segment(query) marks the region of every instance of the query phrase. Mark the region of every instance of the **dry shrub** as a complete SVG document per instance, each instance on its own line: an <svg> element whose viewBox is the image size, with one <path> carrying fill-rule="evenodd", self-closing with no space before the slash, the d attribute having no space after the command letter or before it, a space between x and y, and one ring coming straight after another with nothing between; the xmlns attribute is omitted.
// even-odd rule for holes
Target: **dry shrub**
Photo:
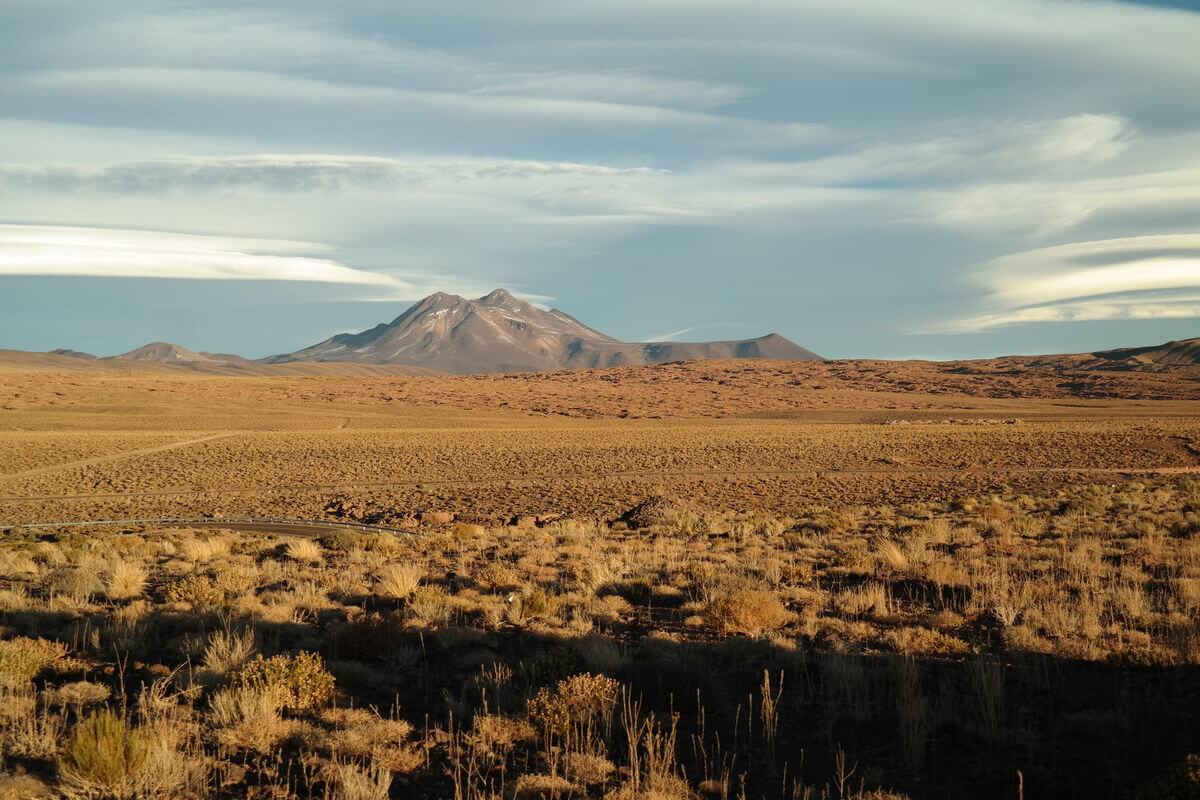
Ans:
<svg viewBox="0 0 1200 800"><path fill-rule="evenodd" d="M294 561L309 564L318 563L324 561L324 550L315 540L299 538L290 540L287 544L285 550L286 556Z"/></svg>
<svg viewBox="0 0 1200 800"><path fill-rule="evenodd" d="M225 748L267 752L276 746L289 732L289 725L279 717L277 699L269 692L260 688L236 687L217 691L212 697L209 716L216 727L215 740Z"/></svg>
<svg viewBox="0 0 1200 800"><path fill-rule="evenodd" d="M67 647L59 642L39 638L17 637L11 640L0 642L0 686L18 686L31 680L44 668L65 656Z"/></svg>
<svg viewBox="0 0 1200 800"><path fill-rule="evenodd" d="M716 595L706 606L704 615L709 623L723 632L751 636L758 636L766 632L782 628L794 619L794 615L789 611L774 593L758 589L739 589Z"/></svg>
<svg viewBox="0 0 1200 800"><path fill-rule="evenodd" d="M111 694L109 687L96 683L84 680L67 683L59 687L45 690L45 698L48 705L55 706L80 708L105 702L110 698Z"/></svg>
<svg viewBox="0 0 1200 800"><path fill-rule="evenodd" d="M32 577L38 575L39 567L36 561L26 553L7 551L0 554L0 576L10 579L19 579Z"/></svg>
<svg viewBox="0 0 1200 800"><path fill-rule="evenodd" d="M553 800L574 795L580 792L580 788L560 775L524 773L518 776L514 790L513 797L520 800L532 800L536 799Z"/></svg>
<svg viewBox="0 0 1200 800"><path fill-rule="evenodd" d="M423 754L408 740L413 730L411 725L403 720L383 718L373 711L362 709L329 709L321 715L321 720L335 728L328 738L329 747L336 754L371 760L374 765L385 768L390 772L406 773L416 769L424 763Z"/></svg>
<svg viewBox="0 0 1200 800"><path fill-rule="evenodd" d="M1012 518L1012 514L1000 500L996 499L981 510L979 515L985 522L994 523L1006 523Z"/></svg>
<svg viewBox="0 0 1200 800"><path fill-rule="evenodd" d="M92 597L103 591L104 586L100 576L101 567L94 559L89 559L76 567L58 575L54 583L55 592L63 595L72 602L78 605L82 605L91 601Z"/></svg>
<svg viewBox="0 0 1200 800"><path fill-rule="evenodd" d="M105 593L109 599L116 600L130 599L142 595L149 575L146 570L141 564L125 561L112 561L102 576Z"/></svg>
<svg viewBox="0 0 1200 800"><path fill-rule="evenodd" d="M603 756L585 753L568 753L564 759L564 772L569 779L575 783L586 786L600 785L606 782L616 769L613 763Z"/></svg>
<svg viewBox="0 0 1200 800"><path fill-rule="evenodd" d="M904 626L888 632L886 638L897 652L907 655L938 655L961 654L969 651L970 647L966 642L942 632L918 626Z"/></svg>
<svg viewBox="0 0 1200 800"><path fill-rule="evenodd" d="M558 597L540 588L536 588L526 593L514 597L508 608L507 615L511 621L518 623L539 619L545 619L553 617L557 614L560 605Z"/></svg>
<svg viewBox="0 0 1200 800"><path fill-rule="evenodd" d="M146 730L129 724L125 719L107 709L90 716L75 726L63 747L58 763L61 780L67 796L126 798L137 796L144 785L144 774L150 761L153 741Z"/></svg>
<svg viewBox="0 0 1200 800"><path fill-rule="evenodd" d="M334 678L326 669L320 656L314 653L302 651L295 655L282 654L266 659L259 658L248 663L233 676L235 686L257 689L270 695L280 708L301 711L321 706L333 696Z"/></svg>
<svg viewBox="0 0 1200 800"><path fill-rule="evenodd" d="M352 763L335 763L331 768L331 780L334 800L388 800L393 777L389 769L376 765L365 767Z"/></svg>
<svg viewBox="0 0 1200 800"><path fill-rule="evenodd" d="M510 566L495 561L484 566L477 571L474 577L478 587L484 591L490 592L507 591L519 585L521 579L517 571Z"/></svg>
<svg viewBox="0 0 1200 800"><path fill-rule="evenodd" d="M410 621L419 627L432 628L448 624L453 616L454 606L453 599L443 590L439 587L433 586L419 587L413 594L406 608L407 615Z"/></svg>
<svg viewBox="0 0 1200 800"><path fill-rule="evenodd" d="M212 578L214 585L228 597L241 597L252 593L258 585L259 569L255 563L221 563L213 566L212 571Z"/></svg>
<svg viewBox="0 0 1200 800"><path fill-rule="evenodd" d="M416 564L389 564L379 569L376 574L376 591L379 595L396 599L406 599L416 591L424 574L424 568Z"/></svg>
<svg viewBox="0 0 1200 800"><path fill-rule="evenodd" d="M209 577L197 575L187 577L169 585L165 592L165 598L168 602L185 604L195 609L205 609L220 606L225 600L224 592Z"/></svg>
<svg viewBox="0 0 1200 800"><path fill-rule="evenodd" d="M588 751L602 734L607 732L621 687L619 682L606 676L583 673L559 681L553 691L544 687L526 703L529 720L541 731L547 743L561 744L565 750Z"/></svg>
<svg viewBox="0 0 1200 800"><path fill-rule="evenodd" d="M253 630L246 628L239 631L223 629L212 632L207 639L202 658L203 667L215 673L224 675L235 672L248 662L255 652L255 639Z"/></svg>
<svg viewBox="0 0 1200 800"><path fill-rule="evenodd" d="M593 672L610 674L615 672L623 666L625 659L620 649L614 641L604 636L593 635L580 639L576 644L576 648L588 669Z"/></svg>
<svg viewBox="0 0 1200 800"><path fill-rule="evenodd" d="M878 544L876 550L879 561L895 572L904 572L908 570L910 565L908 557L898 543L889 539L883 539Z"/></svg>
<svg viewBox="0 0 1200 800"><path fill-rule="evenodd" d="M867 614L871 614L882 617L890 614L893 609L893 603L886 586L882 583L870 582L840 593L835 596L834 601L838 608L847 614L857 616Z"/></svg>
<svg viewBox="0 0 1200 800"><path fill-rule="evenodd" d="M187 539L183 541L181 546L184 556L191 561L207 561L228 555L230 550L229 542L223 539L215 538L207 539Z"/></svg>
<svg viewBox="0 0 1200 800"><path fill-rule="evenodd" d="M506 753L519 743L533 741L537 733L531 723L526 719L490 714L476 714L473 720L472 727L468 738L472 746L484 752L499 753Z"/></svg>
<svg viewBox="0 0 1200 800"><path fill-rule="evenodd" d="M58 754L61 740L66 727L65 716L49 713L44 709L17 720L3 732L3 749L7 756L42 761L50 761ZM1 792L0 797L8 797Z"/></svg>

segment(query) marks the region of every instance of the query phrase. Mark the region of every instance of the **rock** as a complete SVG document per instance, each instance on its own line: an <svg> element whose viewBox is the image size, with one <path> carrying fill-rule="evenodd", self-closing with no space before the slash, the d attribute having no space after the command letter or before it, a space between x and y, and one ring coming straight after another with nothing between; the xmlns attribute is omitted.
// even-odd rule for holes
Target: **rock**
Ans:
<svg viewBox="0 0 1200 800"><path fill-rule="evenodd" d="M662 496L656 496L647 499L625 512L619 519L631 527L639 529L668 524L674 520L680 513L687 510L687 506L679 500Z"/></svg>
<svg viewBox="0 0 1200 800"><path fill-rule="evenodd" d="M420 522L428 525L443 525L448 524L454 521L456 515L452 512L442 511L430 511L422 512L419 516Z"/></svg>
<svg viewBox="0 0 1200 800"><path fill-rule="evenodd" d="M532 515L519 515L512 518L510 524L514 527L521 529L530 529L536 527L537 523L537 518Z"/></svg>

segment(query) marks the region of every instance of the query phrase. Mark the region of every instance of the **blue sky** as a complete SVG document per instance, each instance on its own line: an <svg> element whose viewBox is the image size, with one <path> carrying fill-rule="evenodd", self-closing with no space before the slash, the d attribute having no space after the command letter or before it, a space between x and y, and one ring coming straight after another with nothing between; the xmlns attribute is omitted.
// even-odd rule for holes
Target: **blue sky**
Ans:
<svg viewBox="0 0 1200 800"><path fill-rule="evenodd" d="M627 340L741 338L775 331L830 357L959 357L1086 350L1200 335L1200 19L1190 4L1007 0L683 2L664 0L476 4L356 2L98 3L10 0L0 7L0 347L43 349L66 346L110 355L158 338L205 350L257 356L294 349L398 315L408 303L438 289L476 296L500 285Z"/></svg>

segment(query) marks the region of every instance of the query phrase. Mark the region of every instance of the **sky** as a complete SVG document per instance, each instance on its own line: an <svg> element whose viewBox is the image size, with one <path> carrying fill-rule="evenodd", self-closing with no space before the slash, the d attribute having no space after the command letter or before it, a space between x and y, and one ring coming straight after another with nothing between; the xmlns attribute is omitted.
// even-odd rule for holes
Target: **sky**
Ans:
<svg viewBox="0 0 1200 800"><path fill-rule="evenodd" d="M364 330L437 290L477 297L498 286L629 341L739 339L776 331L827 357L940 358L1085 351L1200 336L1200 12L1194 3L1021 0L823 0L452 3L294 0L215 2L6 0L0 4L0 347L42 351L63 346L109 356L155 340L254 357L296 350L339 332Z"/></svg>

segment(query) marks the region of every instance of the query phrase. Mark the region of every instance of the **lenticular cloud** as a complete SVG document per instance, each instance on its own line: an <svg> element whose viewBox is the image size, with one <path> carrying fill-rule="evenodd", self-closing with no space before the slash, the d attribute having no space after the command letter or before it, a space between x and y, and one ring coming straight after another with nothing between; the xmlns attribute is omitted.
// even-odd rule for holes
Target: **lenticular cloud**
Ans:
<svg viewBox="0 0 1200 800"><path fill-rule="evenodd" d="M308 256L300 253L327 250L323 245L296 241L209 236L138 230L28 225L0 225L0 275L127 277L181 279L299 281L344 284L370 284L401 288L405 285L392 276L355 269L330 259Z"/></svg>

